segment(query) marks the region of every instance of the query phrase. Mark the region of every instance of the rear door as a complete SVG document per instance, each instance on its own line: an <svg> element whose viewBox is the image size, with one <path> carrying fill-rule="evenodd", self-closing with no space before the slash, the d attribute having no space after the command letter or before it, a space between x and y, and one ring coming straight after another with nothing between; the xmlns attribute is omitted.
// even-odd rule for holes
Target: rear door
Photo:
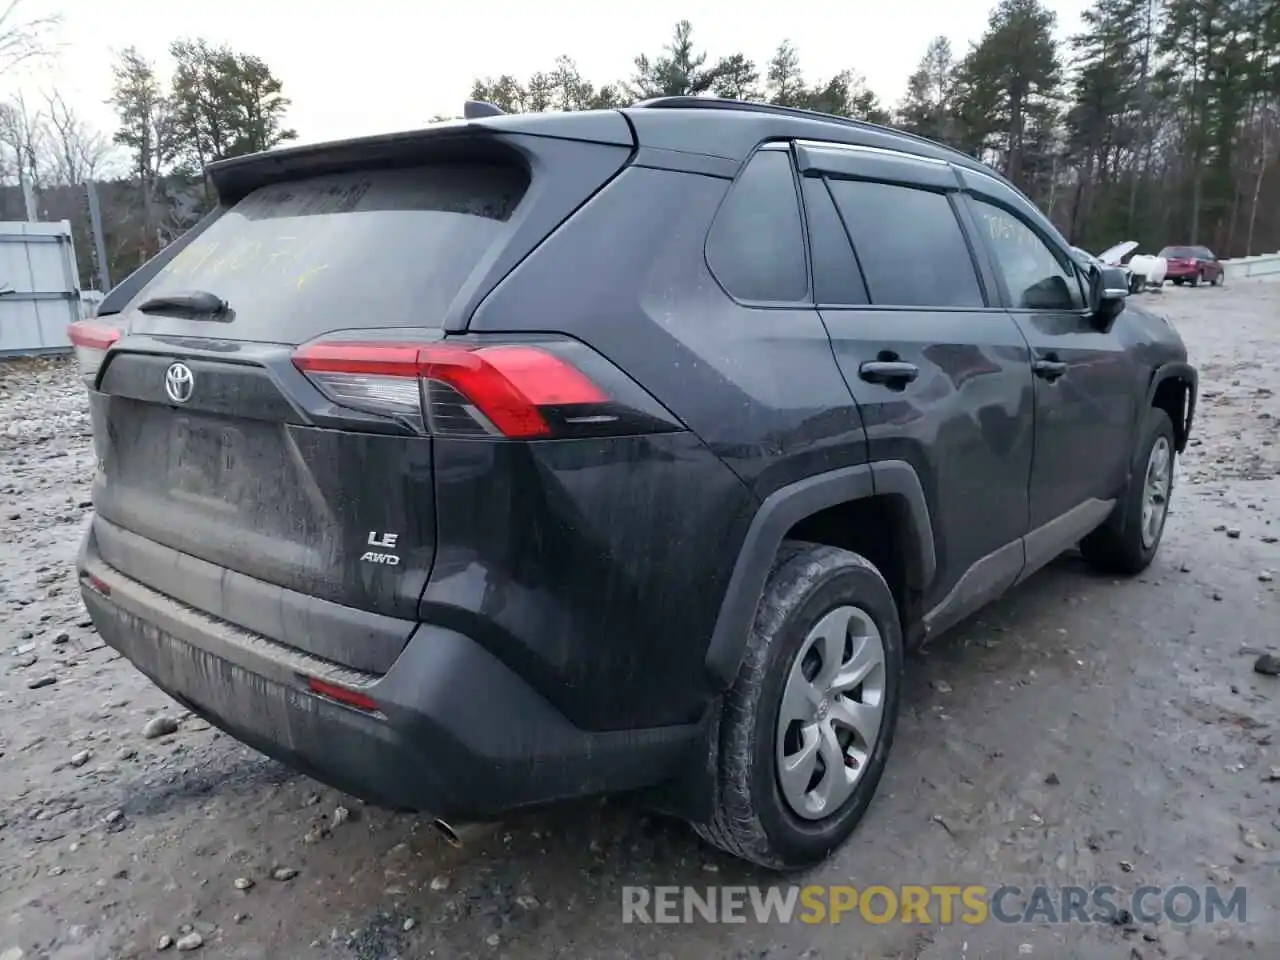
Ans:
<svg viewBox="0 0 1280 960"><path fill-rule="evenodd" d="M346 607L413 622L435 550L433 457L420 380L396 367L421 365L417 349L443 339L448 324L627 161L628 147L534 137L452 134L440 150L429 137L417 144L372 142L369 156L345 145L337 158L290 154L294 169L268 155L222 179L224 210L175 254L171 251L117 314L100 318L112 347L89 386L100 470L94 495L104 560L152 584L157 545L170 550L193 575L166 578L171 594L203 610L213 609L217 571ZM359 340L367 357L345 356L340 370L328 361L342 343ZM446 416L448 403L433 394L433 411ZM307 646L306 630L294 630L292 639Z"/></svg>
<svg viewBox="0 0 1280 960"><path fill-rule="evenodd" d="M1026 200L992 177L965 171L967 199L982 247L990 258L1002 299L1031 348L1035 386L1036 434L1030 498L1030 514L1032 531L1070 515L1086 528L1101 519L1099 502L1114 497L1124 483L1129 461L1130 430L1134 421L1137 374L1121 340L1109 329L1100 329L1086 310L1084 279L1066 245ZM1045 541L1047 548L1059 553L1064 545ZM1057 526L1068 536L1069 519Z"/></svg>
<svg viewBox="0 0 1280 960"><path fill-rule="evenodd" d="M844 377L862 412L872 461L903 460L914 466L929 502L939 573L924 603L936 613L930 629L943 629L1011 584L1022 570L1021 541L1028 524L1027 486L1032 463L1032 386L1027 345L1007 312L986 300L987 284L968 246L955 206L958 183L949 165L906 155L832 145L800 144L798 150L812 249L816 297Z"/></svg>
<svg viewBox="0 0 1280 960"><path fill-rule="evenodd" d="M1196 247L1195 251L1201 270L1202 278L1209 282L1215 282L1221 277L1223 270L1221 263L1213 252L1208 247Z"/></svg>

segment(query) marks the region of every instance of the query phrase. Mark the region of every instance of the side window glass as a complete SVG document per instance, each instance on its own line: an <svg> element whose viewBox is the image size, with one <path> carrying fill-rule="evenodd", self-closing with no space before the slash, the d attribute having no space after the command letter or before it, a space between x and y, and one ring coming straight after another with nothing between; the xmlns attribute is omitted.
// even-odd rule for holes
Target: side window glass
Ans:
<svg viewBox="0 0 1280 960"><path fill-rule="evenodd" d="M813 266L813 283L816 303L834 305L864 305L868 303L867 291L849 240L836 209L825 181L819 178L807 177L802 180L802 192L809 231L809 242Z"/></svg>
<svg viewBox="0 0 1280 960"><path fill-rule="evenodd" d="M924 190L873 182L830 180L829 187L861 265L871 303L878 305L934 307L984 307L984 302L974 265L951 204L945 195Z"/></svg>
<svg viewBox="0 0 1280 960"><path fill-rule="evenodd" d="M1014 308L1041 310L1083 310L1085 305L1080 282L1074 269L1061 263L1046 243L1020 218L994 205L975 199L974 208L979 228L990 245L997 269L1003 278Z"/></svg>
<svg viewBox="0 0 1280 960"><path fill-rule="evenodd" d="M802 226L796 189L789 154L780 151L764 150L757 153L740 175L717 214L708 236L706 251L708 265L719 281L732 296L745 301L794 302L805 299L808 291Z"/></svg>

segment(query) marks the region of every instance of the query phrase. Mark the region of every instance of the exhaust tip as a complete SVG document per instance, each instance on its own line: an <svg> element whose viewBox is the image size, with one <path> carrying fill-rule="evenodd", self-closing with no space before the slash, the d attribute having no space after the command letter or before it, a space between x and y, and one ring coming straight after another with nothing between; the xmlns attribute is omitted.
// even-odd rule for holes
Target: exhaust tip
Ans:
<svg viewBox="0 0 1280 960"><path fill-rule="evenodd" d="M462 848L463 842L461 838L451 825L442 820L438 819L432 822L434 827L447 843L456 848Z"/></svg>
<svg viewBox="0 0 1280 960"><path fill-rule="evenodd" d="M451 824L441 819L434 819L431 824L437 833L452 847L461 848L466 844L477 840L495 831L500 827L500 823L494 822L465 823Z"/></svg>

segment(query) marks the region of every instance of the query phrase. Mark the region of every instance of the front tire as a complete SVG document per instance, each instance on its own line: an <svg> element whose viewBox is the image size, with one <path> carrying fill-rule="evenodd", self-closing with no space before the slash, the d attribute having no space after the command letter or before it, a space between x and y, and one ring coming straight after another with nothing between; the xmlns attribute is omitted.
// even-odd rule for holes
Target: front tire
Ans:
<svg viewBox="0 0 1280 960"><path fill-rule="evenodd" d="M1107 521L1081 541L1080 548L1087 562L1101 572L1126 576L1137 575L1149 566L1159 548L1168 514L1168 508L1172 491L1175 460L1175 437L1172 422L1164 410L1154 407L1149 410L1143 423L1129 484Z"/></svg>
<svg viewBox="0 0 1280 960"><path fill-rule="evenodd" d="M801 869L822 861L852 833L867 809L883 773L896 727L903 656L902 634L893 594L877 569L860 555L833 547L789 540L783 544L762 595L739 675L725 698L720 726L716 808L710 821L694 827L705 840L740 858L774 870Z"/></svg>

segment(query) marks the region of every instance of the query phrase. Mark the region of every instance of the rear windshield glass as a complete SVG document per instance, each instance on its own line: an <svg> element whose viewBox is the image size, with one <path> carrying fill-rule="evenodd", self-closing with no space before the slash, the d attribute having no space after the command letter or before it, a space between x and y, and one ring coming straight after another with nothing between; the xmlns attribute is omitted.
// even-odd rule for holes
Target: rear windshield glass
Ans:
<svg viewBox="0 0 1280 960"><path fill-rule="evenodd" d="M1196 252L1193 248L1185 247L1167 247L1160 252L1159 256L1166 258L1181 259L1192 259L1196 258Z"/></svg>
<svg viewBox="0 0 1280 960"><path fill-rule="evenodd" d="M155 295L198 290L215 294L231 305L231 322L218 325L217 337L296 343L330 330L362 327L442 325L446 309L479 261L501 237L529 182L523 170L503 166L435 165L407 169L352 172L274 184L254 191L230 209L159 272L134 301L135 305ZM157 332L182 327L184 322L153 316L137 323Z"/></svg>

